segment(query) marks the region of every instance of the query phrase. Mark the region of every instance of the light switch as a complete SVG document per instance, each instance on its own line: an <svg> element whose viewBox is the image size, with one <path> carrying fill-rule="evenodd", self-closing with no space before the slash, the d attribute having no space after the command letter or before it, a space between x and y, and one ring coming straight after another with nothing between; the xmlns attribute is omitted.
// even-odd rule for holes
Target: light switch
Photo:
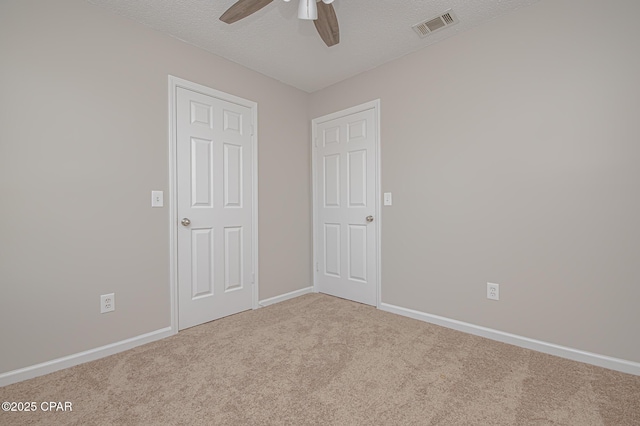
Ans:
<svg viewBox="0 0 640 426"><path fill-rule="evenodd" d="M384 204L385 206L389 206L392 205L392 193L388 192L386 193L384 193Z"/></svg>
<svg viewBox="0 0 640 426"><path fill-rule="evenodd" d="M151 205L153 207L163 207L163 191L153 191L151 192L152 196Z"/></svg>

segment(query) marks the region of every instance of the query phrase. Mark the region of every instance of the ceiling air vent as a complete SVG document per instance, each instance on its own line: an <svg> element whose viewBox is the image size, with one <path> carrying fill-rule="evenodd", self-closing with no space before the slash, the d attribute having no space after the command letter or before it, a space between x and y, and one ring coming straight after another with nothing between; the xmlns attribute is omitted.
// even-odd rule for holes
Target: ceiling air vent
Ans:
<svg viewBox="0 0 640 426"><path fill-rule="evenodd" d="M414 25L412 27L417 34L422 38L427 36L434 32L450 26L455 24L459 22L455 14L450 9L441 15L427 20Z"/></svg>

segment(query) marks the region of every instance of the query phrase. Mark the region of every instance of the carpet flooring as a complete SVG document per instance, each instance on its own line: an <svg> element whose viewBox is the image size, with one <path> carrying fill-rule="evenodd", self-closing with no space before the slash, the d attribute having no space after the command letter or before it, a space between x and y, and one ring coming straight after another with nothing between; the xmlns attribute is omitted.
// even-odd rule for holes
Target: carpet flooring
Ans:
<svg viewBox="0 0 640 426"><path fill-rule="evenodd" d="M375 308L320 294L311 294L257 310L245 312L185 330L174 336L115 355L30 380L0 388L0 401L71 402L73 411L0 412L1 425L363 425L640 425L640 377L634 376L543 354L380 311Z"/></svg>

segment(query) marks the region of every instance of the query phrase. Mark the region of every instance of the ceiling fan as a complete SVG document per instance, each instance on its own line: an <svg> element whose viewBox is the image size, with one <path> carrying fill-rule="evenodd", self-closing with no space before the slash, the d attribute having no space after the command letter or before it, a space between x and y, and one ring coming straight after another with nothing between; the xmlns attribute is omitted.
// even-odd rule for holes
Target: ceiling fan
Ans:
<svg viewBox="0 0 640 426"><path fill-rule="evenodd" d="M337 18L332 4L333 0L299 0L298 18L306 20L314 20L314 24L320 36L327 46L330 47L339 43L339 30ZM219 19L227 24L231 24L240 20L256 12L271 3L274 0L239 0L229 8ZM288 3L291 0L283 0Z"/></svg>

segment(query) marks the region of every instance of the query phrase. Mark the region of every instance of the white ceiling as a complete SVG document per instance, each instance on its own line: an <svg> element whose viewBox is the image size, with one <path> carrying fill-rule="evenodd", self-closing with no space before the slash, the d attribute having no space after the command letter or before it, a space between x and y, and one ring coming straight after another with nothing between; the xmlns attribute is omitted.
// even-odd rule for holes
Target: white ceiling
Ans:
<svg viewBox="0 0 640 426"><path fill-rule="evenodd" d="M298 1L276 0L251 16L228 26L217 18L237 0L88 0L88 1L254 70L307 92L313 92L449 37L498 16L537 2L536 0L334 0L334 4L340 27L340 44L329 48L320 39L312 22L297 19ZM452 8L460 23L420 39L410 26L443 13Z"/></svg>

